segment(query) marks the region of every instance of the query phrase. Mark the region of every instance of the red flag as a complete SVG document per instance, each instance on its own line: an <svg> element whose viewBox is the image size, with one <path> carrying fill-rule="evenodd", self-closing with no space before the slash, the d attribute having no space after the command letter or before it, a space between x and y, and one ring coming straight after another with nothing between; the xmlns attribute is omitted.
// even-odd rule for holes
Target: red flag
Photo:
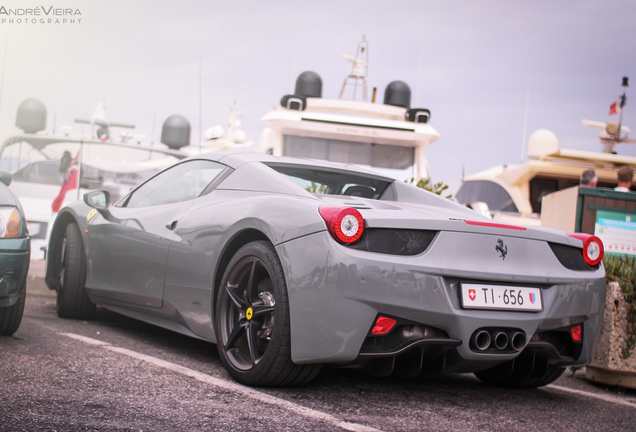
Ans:
<svg viewBox="0 0 636 432"><path fill-rule="evenodd" d="M621 95L618 100L611 104L610 108L609 115L613 115L622 112L622 108L624 107L625 103L625 95Z"/></svg>
<svg viewBox="0 0 636 432"><path fill-rule="evenodd" d="M58 213L64 201L66 193L70 190L74 189L78 187L78 181L79 171L78 166L79 152L78 156L73 160L68 169L65 176L66 180L62 186L60 191L57 197L53 200L52 205L52 211Z"/></svg>

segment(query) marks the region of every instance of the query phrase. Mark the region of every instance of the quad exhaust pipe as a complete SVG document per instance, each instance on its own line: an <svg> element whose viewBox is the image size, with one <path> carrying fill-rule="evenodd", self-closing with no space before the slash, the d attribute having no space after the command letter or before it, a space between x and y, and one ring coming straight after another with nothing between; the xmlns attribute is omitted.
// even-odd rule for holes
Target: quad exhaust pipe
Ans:
<svg viewBox="0 0 636 432"><path fill-rule="evenodd" d="M484 351L489 348L491 341L491 337L490 335L487 331L484 330L477 332L474 337L474 344L478 350L483 351Z"/></svg>
<svg viewBox="0 0 636 432"><path fill-rule="evenodd" d="M480 329L475 332L471 338L470 344L472 349L480 352L491 351L519 352L526 346L526 337L524 332L514 329L489 328L491 329Z"/></svg>
<svg viewBox="0 0 636 432"><path fill-rule="evenodd" d="M501 332L497 333L494 339L494 343L495 347L499 350L504 350L508 345L508 335L504 332Z"/></svg>
<svg viewBox="0 0 636 432"><path fill-rule="evenodd" d="M519 350L523 349L526 344L526 337L524 333L522 332L517 332L515 333L514 333L511 339L511 343L512 349L516 351L521 351Z"/></svg>

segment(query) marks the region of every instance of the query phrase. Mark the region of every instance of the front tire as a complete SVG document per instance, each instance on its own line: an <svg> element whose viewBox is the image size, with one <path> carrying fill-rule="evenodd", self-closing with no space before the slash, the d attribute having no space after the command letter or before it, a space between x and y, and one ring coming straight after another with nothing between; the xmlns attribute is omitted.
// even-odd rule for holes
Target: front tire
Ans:
<svg viewBox="0 0 636 432"><path fill-rule="evenodd" d="M20 294L18 300L14 305L0 308L0 335L5 336L9 336L16 332L20 325L23 314L25 304L26 292L26 281L21 288Z"/></svg>
<svg viewBox="0 0 636 432"><path fill-rule="evenodd" d="M286 285L282 266L274 248L269 242L257 241L248 244L239 249L229 263L223 277L216 301L215 326L217 338L217 345L221 360L228 373L238 382L252 386L294 386L309 383L320 371L321 365L296 365L291 359L290 315Z"/></svg>
<svg viewBox="0 0 636 432"><path fill-rule="evenodd" d="M72 222L66 228L65 238L63 240L61 258L62 260L59 273L60 282L57 294L57 315L62 318L87 319L91 319L94 315L96 307L90 300L85 290L86 272L86 257L84 251L82 239L78 226Z"/></svg>

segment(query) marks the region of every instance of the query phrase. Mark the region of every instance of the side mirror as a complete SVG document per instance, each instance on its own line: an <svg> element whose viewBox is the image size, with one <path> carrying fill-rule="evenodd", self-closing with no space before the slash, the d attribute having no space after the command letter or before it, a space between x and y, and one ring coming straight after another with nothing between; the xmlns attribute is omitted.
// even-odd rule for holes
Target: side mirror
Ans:
<svg viewBox="0 0 636 432"><path fill-rule="evenodd" d="M89 206L100 211L104 211L108 209L110 205L110 192L103 190L96 190L87 193L83 195L84 202Z"/></svg>
<svg viewBox="0 0 636 432"><path fill-rule="evenodd" d="M0 181L7 186L8 186L11 184L12 180L12 174L6 171L0 170Z"/></svg>

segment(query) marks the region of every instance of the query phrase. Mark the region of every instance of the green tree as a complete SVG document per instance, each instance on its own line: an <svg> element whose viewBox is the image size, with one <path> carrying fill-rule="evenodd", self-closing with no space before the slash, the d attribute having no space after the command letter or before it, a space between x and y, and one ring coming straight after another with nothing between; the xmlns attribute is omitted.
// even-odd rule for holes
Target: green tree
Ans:
<svg viewBox="0 0 636 432"><path fill-rule="evenodd" d="M425 179L423 178L416 182L414 177L409 180L405 180L406 183L412 184L417 187L423 189L441 196L443 192L450 187L443 182L433 183L430 178ZM449 199L452 198L452 194L449 194L444 197Z"/></svg>

